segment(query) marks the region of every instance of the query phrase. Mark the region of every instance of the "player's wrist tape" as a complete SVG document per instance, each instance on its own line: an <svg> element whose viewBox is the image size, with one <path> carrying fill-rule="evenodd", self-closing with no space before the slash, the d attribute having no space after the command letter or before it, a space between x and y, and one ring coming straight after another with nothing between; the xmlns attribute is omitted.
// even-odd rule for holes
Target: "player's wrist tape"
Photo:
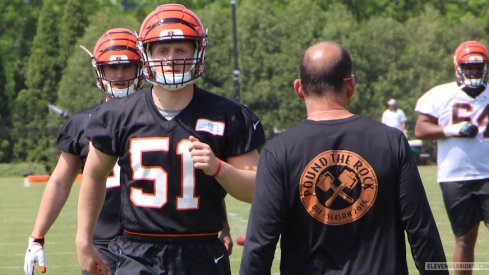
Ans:
<svg viewBox="0 0 489 275"><path fill-rule="evenodd" d="M40 246L44 246L45 238L43 237L36 237L30 236L29 239L29 243L33 242L37 242L38 243L42 245Z"/></svg>
<svg viewBox="0 0 489 275"><path fill-rule="evenodd" d="M444 126L443 131L446 137L456 136L469 137L474 137L477 135L478 131L478 127L475 125L469 122L460 122L460 123Z"/></svg>
<svg viewBox="0 0 489 275"><path fill-rule="evenodd" d="M221 170L222 166L222 161L218 158L216 159L218 160L216 172L211 176L213 177L217 177L219 174Z"/></svg>
<svg viewBox="0 0 489 275"><path fill-rule="evenodd" d="M445 126L443 129L444 134L446 137L450 137L458 135L460 130L461 126L460 124L452 124Z"/></svg>

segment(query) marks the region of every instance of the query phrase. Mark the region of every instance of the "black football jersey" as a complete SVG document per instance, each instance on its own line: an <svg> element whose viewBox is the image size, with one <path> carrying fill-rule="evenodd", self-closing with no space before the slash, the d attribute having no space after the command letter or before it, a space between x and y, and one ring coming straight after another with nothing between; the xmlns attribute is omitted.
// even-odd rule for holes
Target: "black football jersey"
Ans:
<svg viewBox="0 0 489 275"><path fill-rule="evenodd" d="M280 268L281 274L408 274L406 259L405 236L406 232L417 268L424 274L425 262L442 262L446 261L440 237L431 212L414 158L407 141L402 132L375 121L357 116L327 121L317 121L305 120L272 139L261 150L254 195L249 220L240 274L269 274L276 245L279 239L281 251Z"/></svg>
<svg viewBox="0 0 489 275"><path fill-rule="evenodd" d="M206 175L199 169L194 169L193 162L188 148L190 143L189 136L194 136L211 147L215 155L223 160L254 150L264 143L264 131L258 119L247 107L194 86L194 95L190 103L175 117L169 121L162 116L153 102L151 87L123 99L110 101L93 116L87 131L94 147L106 154L117 156L121 171L121 216L123 227L127 232L168 235L191 234L211 234L221 231L224 213L222 201L226 192L214 178Z"/></svg>
<svg viewBox="0 0 489 275"><path fill-rule="evenodd" d="M96 225L93 237L93 242L97 244L106 244L113 238L122 234L122 228L119 222L120 196L120 186L118 173L120 169L116 166L113 172L106 182L107 191L103 207ZM85 131L88 124L90 115L101 105L96 105L79 112L70 117L66 122L60 131L57 142L58 147L61 151L76 155L80 157L82 161L82 165L84 165L88 156L89 144Z"/></svg>

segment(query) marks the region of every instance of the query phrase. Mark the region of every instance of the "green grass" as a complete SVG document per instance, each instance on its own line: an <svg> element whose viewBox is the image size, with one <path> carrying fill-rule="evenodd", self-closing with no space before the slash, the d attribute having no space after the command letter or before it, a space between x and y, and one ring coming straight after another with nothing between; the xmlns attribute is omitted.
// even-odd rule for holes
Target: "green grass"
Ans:
<svg viewBox="0 0 489 275"><path fill-rule="evenodd" d="M22 177L1 177L0 184L2 198L0 202L0 275L15 274L22 274L24 253L27 246L27 239L31 231L41 196L44 189L44 184L36 183L25 189ZM48 274L81 274L77 262L74 243L76 227L76 206L80 184L75 183L72 192L64 209L46 237L46 250L48 269ZM436 183L436 166L421 166L420 171L424 181L426 191L441 235L448 261L452 262L452 254L454 246L453 235L444 208L439 187ZM234 240L239 233L245 232L250 205L236 200L228 196L227 201L231 231ZM489 235L485 226L481 225L477 244L475 262L489 262ZM238 273L242 250L241 246L235 245L230 259L233 275ZM278 269L280 257L278 248L272 270L272 274L279 274ZM411 256L407 255L410 274L417 274ZM474 271L474 274L483 274L487 271Z"/></svg>

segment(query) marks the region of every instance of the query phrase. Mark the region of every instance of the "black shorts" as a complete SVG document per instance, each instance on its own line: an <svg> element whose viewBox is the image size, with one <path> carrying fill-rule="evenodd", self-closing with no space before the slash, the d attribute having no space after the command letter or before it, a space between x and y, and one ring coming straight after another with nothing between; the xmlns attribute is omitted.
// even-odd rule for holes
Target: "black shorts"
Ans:
<svg viewBox="0 0 489 275"><path fill-rule="evenodd" d="M118 260L115 275L140 274L190 275L231 275L229 259L224 245L217 237L213 238L194 239L191 241L157 241L159 242L137 240L124 236L120 236L112 240L109 245L109 249L114 253L118 254Z"/></svg>
<svg viewBox="0 0 489 275"><path fill-rule="evenodd" d="M108 264L112 274L114 274L117 263L118 256L110 251L108 248L108 244L94 244L94 246L100 253L103 259L107 261ZM90 275L90 273L82 271L82 275Z"/></svg>
<svg viewBox="0 0 489 275"><path fill-rule="evenodd" d="M489 179L484 180L453 182L441 182L440 185L442 192L445 206L451 225L453 231L456 237L460 237L464 235L482 221L489 224Z"/></svg>

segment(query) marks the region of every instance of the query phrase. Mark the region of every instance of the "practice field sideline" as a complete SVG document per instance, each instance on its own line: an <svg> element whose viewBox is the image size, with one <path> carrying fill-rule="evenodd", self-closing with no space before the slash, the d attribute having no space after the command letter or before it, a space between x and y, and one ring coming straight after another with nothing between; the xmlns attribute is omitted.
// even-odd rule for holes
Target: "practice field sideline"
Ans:
<svg viewBox="0 0 489 275"><path fill-rule="evenodd" d="M0 275L23 274L23 261L28 237L32 228L39 203L44 187L43 183L34 183L28 188L24 187L23 177L0 177L0 185L2 197L0 201ZM46 249L48 269L47 274L81 274L77 262L74 243L76 230L76 205L80 185L75 183L70 197L60 216L46 237ZM448 261L451 262L454 243L453 237L443 204L439 187L436 183L436 166L420 166L420 170L435 218L441 235ZM227 204L232 236L235 241L237 234L245 231L249 209L250 205L236 200L228 195ZM476 248L475 262L489 262L489 231L481 224L479 232L479 238ZM232 274L238 274L240 260L242 252L242 247L235 244L231 258ZM418 274L410 257L408 262L411 274ZM273 264L273 274L279 274L277 260ZM474 274L488 274L488 270L474 272ZM276 258L279 259L279 253L277 248ZM37 270L35 274L40 274Z"/></svg>

